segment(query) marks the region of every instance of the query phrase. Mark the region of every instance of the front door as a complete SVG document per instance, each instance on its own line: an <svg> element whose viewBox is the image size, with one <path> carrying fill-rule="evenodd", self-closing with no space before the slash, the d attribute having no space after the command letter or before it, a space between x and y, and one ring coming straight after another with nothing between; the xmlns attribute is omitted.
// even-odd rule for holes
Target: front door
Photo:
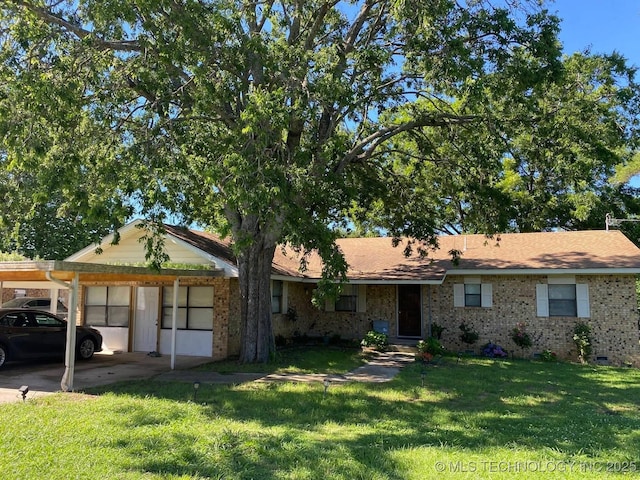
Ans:
<svg viewBox="0 0 640 480"><path fill-rule="evenodd" d="M149 352L157 350L158 318L159 287L138 287L137 292L134 339L134 351L142 351Z"/></svg>
<svg viewBox="0 0 640 480"><path fill-rule="evenodd" d="M421 285L398 285L398 337L422 337L421 293Z"/></svg>

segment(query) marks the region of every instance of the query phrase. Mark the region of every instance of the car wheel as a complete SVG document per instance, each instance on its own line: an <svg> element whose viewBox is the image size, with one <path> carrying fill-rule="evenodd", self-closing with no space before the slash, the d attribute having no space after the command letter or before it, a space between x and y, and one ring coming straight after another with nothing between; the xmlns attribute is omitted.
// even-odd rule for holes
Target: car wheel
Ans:
<svg viewBox="0 0 640 480"><path fill-rule="evenodd" d="M2 345L0 345L0 367L4 366L7 360L7 352L6 348Z"/></svg>
<svg viewBox="0 0 640 480"><path fill-rule="evenodd" d="M95 349L95 345L94 341L90 338L86 336L80 343L78 347L78 354L81 360L85 360L90 359L94 355Z"/></svg>

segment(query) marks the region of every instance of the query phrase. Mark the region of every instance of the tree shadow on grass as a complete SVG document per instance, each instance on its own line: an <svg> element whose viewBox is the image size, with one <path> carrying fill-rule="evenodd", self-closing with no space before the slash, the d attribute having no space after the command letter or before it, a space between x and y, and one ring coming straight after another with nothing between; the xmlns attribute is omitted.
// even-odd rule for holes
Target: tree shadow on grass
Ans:
<svg viewBox="0 0 640 480"><path fill-rule="evenodd" d="M299 476L343 478L400 478L402 467L394 458L394 453L402 449L451 445L469 452L480 452L506 446L524 451L553 452L568 458L575 455L596 457L614 452L622 458L632 458L640 449L640 438L632 432L640 430L640 415L634 401L640 394L638 371L607 370L564 364L547 364L519 361L473 361L457 363L451 362L425 370L419 365L408 366L394 381L387 384L363 384L331 385L325 398L321 384L253 384L237 386L202 385L188 415L178 407L193 401L191 385L142 382L114 385L112 391L121 395L162 398L168 408L164 414L146 411L143 403L137 402L133 412L126 403L118 407L127 433L113 441L126 451L137 451L136 444L142 442L145 454L130 458L130 468L147 472L209 477L230 476L237 478L281 478L285 472L298 472ZM193 432L170 425L190 420L194 408L198 419ZM137 430L148 436L130 435Z"/></svg>

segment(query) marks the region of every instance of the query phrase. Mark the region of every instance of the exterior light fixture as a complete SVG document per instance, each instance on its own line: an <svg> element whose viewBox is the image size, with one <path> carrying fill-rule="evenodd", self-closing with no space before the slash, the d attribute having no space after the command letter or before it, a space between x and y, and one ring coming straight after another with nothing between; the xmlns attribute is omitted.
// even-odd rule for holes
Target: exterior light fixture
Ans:
<svg viewBox="0 0 640 480"><path fill-rule="evenodd" d="M22 385L18 390L22 397L23 402L24 401L26 400L26 396L29 391L29 387L26 385Z"/></svg>
<svg viewBox="0 0 640 480"><path fill-rule="evenodd" d="M326 397L326 394L331 382L326 376L323 381L324 390L323 394L323 398Z"/></svg>
<svg viewBox="0 0 640 480"><path fill-rule="evenodd" d="M199 380L195 380L193 384L194 393L193 394L193 401L195 402L197 397L197 393L201 385Z"/></svg>

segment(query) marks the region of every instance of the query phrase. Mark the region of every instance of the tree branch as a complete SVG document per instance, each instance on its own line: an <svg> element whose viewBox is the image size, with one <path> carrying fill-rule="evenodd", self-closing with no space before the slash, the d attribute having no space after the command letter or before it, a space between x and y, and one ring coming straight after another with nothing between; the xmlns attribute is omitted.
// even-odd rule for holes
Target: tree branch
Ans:
<svg viewBox="0 0 640 480"><path fill-rule="evenodd" d="M10 0L16 5L28 10L47 23L57 25L72 33L81 40L89 38L98 48L106 50L137 52L143 51L137 40L128 40L114 41L102 39L95 36L95 32L92 32L58 16L44 8L38 7L24 0Z"/></svg>
<svg viewBox="0 0 640 480"><path fill-rule="evenodd" d="M426 116L398 125L383 128L363 139L350 150L341 160L334 170L336 173L340 173L351 163L357 160L362 161L369 159L380 145L391 138L404 132L423 127L442 127L442 126L463 124L471 122L478 117L474 115L455 115L442 113L442 114Z"/></svg>

